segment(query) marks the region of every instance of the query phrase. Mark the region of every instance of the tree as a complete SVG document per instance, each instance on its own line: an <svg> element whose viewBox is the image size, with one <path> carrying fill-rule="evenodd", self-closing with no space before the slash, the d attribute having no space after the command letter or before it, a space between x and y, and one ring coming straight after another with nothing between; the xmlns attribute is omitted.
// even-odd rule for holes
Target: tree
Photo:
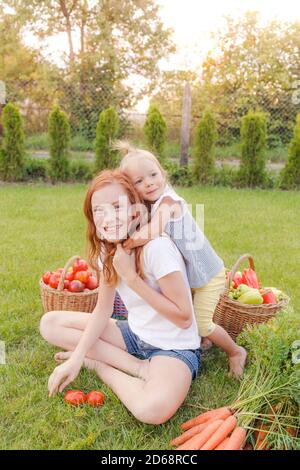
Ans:
<svg viewBox="0 0 300 470"><path fill-rule="evenodd" d="M25 156L24 143L24 138L22 118L18 109L14 104L8 103L4 108L2 115L2 119L4 135L0 152L0 173L2 178L7 181L20 181L24 175Z"/></svg>
<svg viewBox="0 0 300 470"><path fill-rule="evenodd" d="M294 135L292 140L289 146L288 153L288 159L285 166L281 172L280 179L280 187L283 189L300 189L300 114L298 114L294 131Z"/></svg>
<svg viewBox="0 0 300 470"><path fill-rule="evenodd" d="M110 107L100 113L99 120L97 126L96 132L95 149L96 156L95 163L95 170L98 172L104 169L109 168L115 168L119 162L119 158L118 151L112 149L112 144L114 140L118 137L119 125L119 118L117 113L114 108Z"/></svg>
<svg viewBox="0 0 300 470"><path fill-rule="evenodd" d="M166 137L167 127L166 123L159 110L156 106L152 105L149 108L144 126L144 133L146 138L146 142L149 147L156 155L159 159L162 164L164 160L163 150L164 151Z"/></svg>
<svg viewBox="0 0 300 470"><path fill-rule="evenodd" d="M210 183L214 174L215 164L214 156L215 148L215 144L217 139L216 122L214 114L210 109L206 109L203 114L196 131L195 141L195 145L193 153L193 171L196 182L206 183Z"/></svg>
<svg viewBox="0 0 300 470"><path fill-rule="evenodd" d="M247 12L244 17L237 19L227 17L225 27L215 34L216 48L208 53L202 67L202 82L198 84L202 93L198 93L194 100L196 104L197 97L203 96L203 91L207 92L207 99L217 114L219 126L225 129L223 144L239 137L239 124L240 116L244 115L252 108L259 108L269 113L268 126L269 133L280 137L282 143L289 141L291 134L291 123L294 119L298 108L293 104L291 96L291 86L294 80L298 79L300 72L300 67L296 52L300 45L299 37L300 31L300 23L294 23L284 24L274 20L264 27L260 25L258 12ZM203 106L200 100L199 109Z"/></svg>
<svg viewBox="0 0 300 470"><path fill-rule="evenodd" d="M265 114L261 112L249 111L247 115L242 118L241 123L241 137L242 151L241 164L238 177L241 183L251 187L260 186L264 181L266 176L265 171L265 157L266 135L266 118Z"/></svg>
<svg viewBox="0 0 300 470"><path fill-rule="evenodd" d="M68 54L64 57L69 74L74 74L73 79L79 76L79 81L83 85L91 70L91 63L95 69L105 67L110 70L112 83L121 85L121 81L132 75L144 78L145 83L138 91L133 85L125 84L125 91L134 100L133 104L152 89L159 74L158 62L176 49L170 38L171 30L164 27L159 15L159 7L154 0L78 0L3 0L3 6L13 7L19 22L30 31L42 39L49 38L58 33L64 32L68 36L69 49ZM80 67L81 73L75 75L74 66ZM79 46L75 45L74 36L79 35Z"/></svg>
<svg viewBox="0 0 300 470"><path fill-rule="evenodd" d="M26 135L42 130L46 132L46 126L42 126L46 121L47 108L51 109L56 91L57 79L59 75L58 68L53 65L48 63L42 56L40 52L23 44L21 27L14 14L0 12L0 79L5 83L7 100L18 104L22 109L22 113L24 120L24 128Z"/></svg>
<svg viewBox="0 0 300 470"><path fill-rule="evenodd" d="M66 114L56 105L49 116L48 127L50 146L50 175L52 182L60 181L65 181L68 179L70 170L69 154L70 140L71 139L70 126Z"/></svg>

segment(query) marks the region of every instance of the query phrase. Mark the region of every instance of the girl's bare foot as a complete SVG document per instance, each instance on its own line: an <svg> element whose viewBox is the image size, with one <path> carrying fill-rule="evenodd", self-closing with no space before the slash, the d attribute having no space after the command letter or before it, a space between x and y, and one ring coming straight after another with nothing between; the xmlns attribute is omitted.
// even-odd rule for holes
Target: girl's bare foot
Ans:
<svg viewBox="0 0 300 470"><path fill-rule="evenodd" d="M205 351L211 348L213 344L211 340L208 339L210 338L205 337L201 339L201 348L204 352Z"/></svg>
<svg viewBox="0 0 300 470"><path fill-rule="evenodd" d="M85 358L83 362L84 367L88 368L86 369L94 370L100 378L102 378L101 375L105 369L111 368L108 365L102 362L95 360L87 358Z"/></svg>
<svg viewBox="0 0 300 470"><path fill-rule="evenodd" d="M149 377L149 369L150 361L148 360L139 360L139 363L137 364L135 373L133 375L145 381L147 381ZM72 351L61 351L57 353L56 353L54 357L56 362L60 363L68 359L69 359L72 354ZM88 359L90 358L85 358L84 363L85 366L90 369L96 369L97 363L104 364L101 362L96 360Z"/></svg>
<svg viewBox="0 0 300 470"><path fill-rule="evenodd" d="M89 359L90 358L85 358L83 362L83 366L91 370L95 370L98 376L101 378L101 374L105 368L106 368L110 367L100 361ZM54 357L57 362L62 362L68 359L69 359L72 354L72 351L62 351L57 353L56 353Z"/></svg>
<svg viewBox="0 0 300 470"><path fill-rule="evenodd" d="M243 373L247 358L247 353L245 349L243 347L237 346L238 350L239 351L234 354L229 356L229 373L230 375L235 377L236 378L240 378L244 374Z"/></svg>
<svg viewBox="0 0 300 470"><path fill-rule="evenodd" d="M54 355L54 358L56 362L62 362L70 358L72 351L60 351Z"/></svg>

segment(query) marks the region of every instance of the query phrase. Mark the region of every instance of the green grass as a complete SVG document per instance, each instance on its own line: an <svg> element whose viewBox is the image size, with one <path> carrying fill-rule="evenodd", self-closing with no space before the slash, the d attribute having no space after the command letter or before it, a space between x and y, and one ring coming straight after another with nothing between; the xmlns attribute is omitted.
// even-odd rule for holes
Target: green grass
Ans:
<svg viewBox="0 0 300 470"><path fill-rule="evenodd" d="M235 144L224 146L216 146L215 153L215 159L224 161L229 160L239 160L241 157L241 147L240 143L233 143ZM277 162L286 162L288 154L287 146L282 146L271 149L266 149L265 156L266 162L270 161L274 163ZM177 142L168 141L165 146L164 155L166 158L170 158L179 161L180 150L180 146ZM141 146L143 148L145 146L141 140L134 140L133 142L137 147ZM193 149L190 145L188 152L189 157L191 158Z"/></svg>
<svg viewBox="0 0 300 470"><path fill-rule="evenodd" d="M241 159L241 147L240 143L236 143L231 145L225 146L217 146L216 148L215 155L217 160L222 160ZM272 149L266 148L265 155L266 161L270 161L275 163L278 162L286 162L288 154L287 146L281 146Z"/></svg>
<svg viewBox="0 0 300 470"><path fill-rule="evenodd" d="M0 449L169 449L168 442L179 433L179 424L197 414L204 409L230 403L236 396L238 385L234 380L227 377L227 362L224 353L214 349L204 354L202 372L192 386L183 406L169 422L161 426L144 425L136 421L110 390L99 381L93 372L83 370L71 388L81 388L86 392L94 388L101 388L107 395L106 405L101 409L80 408L76 409L65 406L61 395L49 400L47 394L47 381L55 365L53 354L57 349L49 345L40 337L38 328L42 312L38 282L39 278L44 271L62 266L67 259L76 253L85 257L85 221L81 211L86 185L0 185L0 227L1 231L0 252L1 293L0 300L0 339L6 342L7 365L0 365ZM249 252L253 255L256 267L263 285L279 287L290 295L295 310L300 311L299 287L300 244L299 230L300 210L300 193L290 192L193 187L176 189L191 204L201 203L205 205L205 233L218 253L224 260L226 267L231 267L241 254Z"/></svg>
<svg viewBox="0 0 300 470"><path fill-rule="evenodd" d="M72 138L70 147L72 159L88 159L92 158L90 154L94 152L94 143L79 135L77 135ZM37 151L41 150L48 151L49 147L47 132L27 137L25 141L25 147L29 155L33 151ZM241 155L240 143L236 143L226 146L216 146L215 156L216 160L224 160L240 159ZM266 161L277 162L285 162L287 158L287 146L282 146L272 149L266 149ZM164 151L164 157L179 161L180 150L180 146L177 142L167 141ZM141 140L137 139L133 139L132 144L138 147L145 148L145 143ZM192 152L192 148L190 145L188 154L191 158Z"/></svg>
<svg viewBox="0 0 300 470"><path fill-rule="evenodd" d="M25 140L25 147L27 151L34 150L49 150L49 143L47 131L43 133L27 136ZM94 151L94 143L83 136L79 135L75 135L71 140L70 146L72 150L80 152L90 151Z"/></svg>

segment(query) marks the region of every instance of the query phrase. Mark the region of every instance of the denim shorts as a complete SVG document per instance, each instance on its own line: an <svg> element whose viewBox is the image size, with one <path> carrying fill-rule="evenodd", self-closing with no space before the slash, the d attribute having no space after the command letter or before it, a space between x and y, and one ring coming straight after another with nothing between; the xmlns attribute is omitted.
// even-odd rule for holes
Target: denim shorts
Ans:
<svg viewBox="0 0 300 470"><path fill-rule="evenodd" d="M128 353L142 359L151 359L156 356L167 356L174 357L184 362L190 369L193 381L196 377L200 369L201 359L200 348L193 350L163 350L141 340L130 328L127 320L117 320L115 324L120 328Z"/></svg>

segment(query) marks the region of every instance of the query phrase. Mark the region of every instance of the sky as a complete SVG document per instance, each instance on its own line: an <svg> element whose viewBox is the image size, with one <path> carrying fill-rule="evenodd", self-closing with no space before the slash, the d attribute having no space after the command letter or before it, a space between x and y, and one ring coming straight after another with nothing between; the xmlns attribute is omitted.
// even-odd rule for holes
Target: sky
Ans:
<svg viewBox="0 0 300 470"><path fill-rule="evenodd" d="M200 0L155 0L161 6L160 15L166 27L170 27L174 29L173 39L177 46L177 53L173 55L167 60L161 60L159 65L162 70L184 69L197 70L200 61L213 46L213 41L211 38L211 33L221 28L224 23L224 16L229 15L235 17L241 16L247 11L259 11L262 24L265 24L272 19L276 18L282 21L293 21L300 20L300 3L296 0L211 0L204 2ZM53 39L47 50L54 55L59 51L67 50L67 39L65 35L61 35ZM145 112L148 106L149 99L147 97L136 106L137 111L141 112ZM28 43L32 43L32 38L28 37Z"/></svg>
<svg viewBox="0 0 300 470"><path fill-rule="evenodd" d="M274 18L290 21L300 20L300 4L295 0L210 0L204 3L200 0L156 0L161 7L161 16L166 26L174 28L174 38L179 50L177 55L172 58L170 65L186 66L195 67L194 53L204 55L213 45L210 33L218 30L224 23L224 16L228 15L236 17L243 15L247 11L256 11L260 12L261 21L263 25ZM168 63L163 65L167 67Z"/></svg>

